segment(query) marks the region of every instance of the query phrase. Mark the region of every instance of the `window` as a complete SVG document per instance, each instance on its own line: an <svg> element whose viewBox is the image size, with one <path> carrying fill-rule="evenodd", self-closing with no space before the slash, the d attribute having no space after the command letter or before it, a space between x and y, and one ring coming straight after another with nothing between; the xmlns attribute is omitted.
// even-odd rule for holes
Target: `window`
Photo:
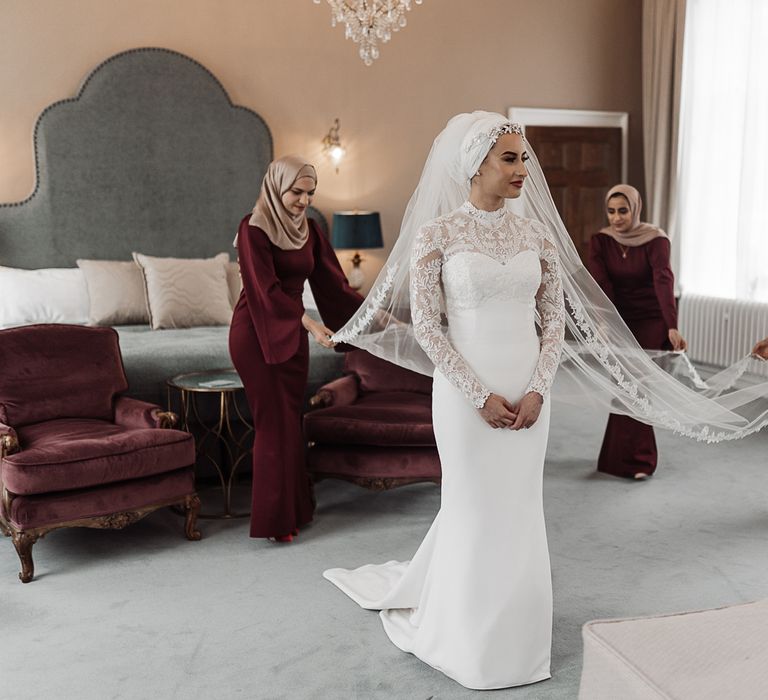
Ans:
<svg viewBox="0 0 768 700"><path fill-rule="evenodd" d="M768 302L768 0L688 0L685 35L680 133L679 231L681 236L680 281L682 292Z"/></svg>

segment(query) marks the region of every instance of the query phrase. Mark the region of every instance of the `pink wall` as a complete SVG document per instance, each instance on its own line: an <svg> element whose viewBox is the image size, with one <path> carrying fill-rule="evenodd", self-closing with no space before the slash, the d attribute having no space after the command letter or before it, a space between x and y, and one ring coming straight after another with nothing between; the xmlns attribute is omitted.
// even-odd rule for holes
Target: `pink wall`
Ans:
<svg viewBox="0 0 768 700"><path fill-rule="evenodd" d="M98 63L118 51L139 46L162 46L186 53L214 71L235 102L259 111L273 131L276 153L301 152L318 163L320 182L316 204L328 214L336 209L369 208L380 210L388 249L397 236L399 221L435 134L454 113L480 108L504 112L512 106L628 111L630 115L630 182L641 183L640 0L425 0L408 14L408 26L382 47L380 60L366 68L340 27L331 28L329 6L302 0L6 0L0 4L0 201L22 200L33 187L32 129L37 115L51 102L73 95L84 76ZM338 115L348 155L338 176L320 154L320 140ZM369 272L379 267L387 251L369 252Z"/></svg>

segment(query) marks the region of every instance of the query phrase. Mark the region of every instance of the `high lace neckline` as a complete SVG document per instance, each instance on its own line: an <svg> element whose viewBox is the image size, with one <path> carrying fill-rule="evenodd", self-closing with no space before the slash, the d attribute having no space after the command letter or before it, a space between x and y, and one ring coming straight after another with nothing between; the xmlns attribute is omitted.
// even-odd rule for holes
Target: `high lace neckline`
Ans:
<svg viewBox="0 0 768 700"><path fill-rule="evenodd" d="M482 210L476 207L468 200L462 205L461 209L468 215L482 223L493 225L500 223L503 220L506 213L506 208L504 204L498 209L493 211Z"/></svg>

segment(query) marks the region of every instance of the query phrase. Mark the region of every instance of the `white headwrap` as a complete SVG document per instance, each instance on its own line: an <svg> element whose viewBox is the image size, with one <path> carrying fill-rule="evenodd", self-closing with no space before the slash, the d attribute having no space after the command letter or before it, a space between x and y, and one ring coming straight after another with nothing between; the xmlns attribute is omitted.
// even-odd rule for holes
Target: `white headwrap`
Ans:
<svg viewBox="0 0 768 700"><path fill-rule="evenodd" d="M459 171L462 181L470 180L475 175L486 156L501 135L512 133L523 135L521 125L510 122L500 115L491 113L487 116L476 120L468 131L461 145L459 163Z"/></svg>

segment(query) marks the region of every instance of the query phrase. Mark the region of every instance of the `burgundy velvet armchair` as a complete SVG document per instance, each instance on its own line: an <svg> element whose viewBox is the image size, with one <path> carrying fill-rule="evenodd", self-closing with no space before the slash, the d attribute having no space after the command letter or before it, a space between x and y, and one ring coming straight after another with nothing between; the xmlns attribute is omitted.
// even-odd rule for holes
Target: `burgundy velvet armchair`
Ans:
<svg viewBox="0 0 768 700"><path fill-rule="evenodd" d="M110 328L92 328L70 325L47 324L0 330L0 530L11 536L21 562L20 580L30 582L35 574L31 548L38 538L55 529L67 527L123 528L162 506L181 506L186 514L186 537L191 540L201 539L195 523L200 505L194 486L194 440L188 433L172 429L177 419L157 406L120 395L128 388L116 332Z"/></svg>
<svg viewBox="0 0 768 700"><path fill-rule="evenodd" d="M345 355L345 376L323 386L310 400L310 410L304 415L304 430L308 445L307 462L309 470L315 481L330 477L347 480L367 488L380 490L421 481L441 482L441 470L432 425L432 378L399 367L361 350L353 350Z"/></svg>

